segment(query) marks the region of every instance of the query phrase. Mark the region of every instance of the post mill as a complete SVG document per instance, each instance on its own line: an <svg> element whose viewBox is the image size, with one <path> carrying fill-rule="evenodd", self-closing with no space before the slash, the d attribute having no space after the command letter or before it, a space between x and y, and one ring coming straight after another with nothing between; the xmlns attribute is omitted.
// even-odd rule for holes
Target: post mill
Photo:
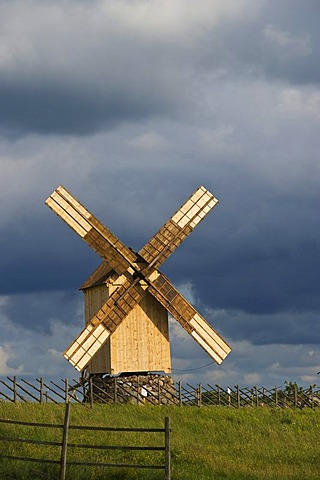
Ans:
<svg viewBox="0 0 320 480"><path fill-rule="evenodd" d="M119 374L126 377L139 374L146 378L150 372L156 372L160 375L171 373L171 365L168 320L168 311L217 364L221 363L231 350L229 346L172 284L168 278L159 271L159 267L217 204L218 200L202 185L190 197L159 230L138 253L128 248L95 217L70 193L63 186L59 186L46 201L47 205L79 235L104 260L81 286L84 293L85 313L85 327L64 353L65 358L80 372L86 372L95 377L111 377Z"/></svg>

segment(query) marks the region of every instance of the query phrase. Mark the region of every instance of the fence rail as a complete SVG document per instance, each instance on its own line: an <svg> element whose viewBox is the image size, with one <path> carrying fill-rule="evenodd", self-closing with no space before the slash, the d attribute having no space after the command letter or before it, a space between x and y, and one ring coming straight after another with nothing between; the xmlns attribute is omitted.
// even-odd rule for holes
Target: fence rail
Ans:
<svg viewBox="0 0 320 480"><path fill-rule="evenodd" d="M0 419L0 424L8 426L12 426L33 427L33 432L38 429L44 428L49 429L53 428L62 430L62 437L61 441L47 440L41 440L33 438L24 438L8 435L0 435L0 457L8 460L59 465L59 480L65 480L68 466L106 467L138 469L147 469L160 470L164 471L165 476L165 480L171 480L170 468L170 422L169 417L165 417L164 428L122 428L98 426L84 426L70 425L70 411L71 403L66 403L65 417L63 424L58 424L27 422L23 421ZM164 441L162 445L104 445L76 443L72 443L68 440L70 430L80 430L121 433L125 432L132 433L160 433L164 434ZM164 459L163 463L154 464L138 463L100 462L67 460L67 453L72 449L122 451L150 451L163 453ZM27 456L23 455L23 450L19 456L19 444L30 444L40 446L60 447L60 459L46 458L38 458L34 456ZM13 446L14 455L9 453L7 447L8 444Z"/></svg>
<svg viewBox="0 0 320 480"><path fill-rule="evenodd" d="M312 385L304 390L295 383L289 382L283 387L268 388L257 386L240 388L238 385L231 387L224 388L218 385L200 384L193 386L188 383L184 384L180 382L170 385L161 383L161 380L156 380L152 388L146 385L136 376L135 381L129 381L119 377L107 378L73 380L66 379L58 381L47 381L43 378L38 378L33 381L15 377L6 377L0 380L0 402L11 402L66 403L92 404L97 403L116 403L155 404L185 406L227 406L231 408L252 407L310 408L320 407L320 388L316 385Z"/></svg>

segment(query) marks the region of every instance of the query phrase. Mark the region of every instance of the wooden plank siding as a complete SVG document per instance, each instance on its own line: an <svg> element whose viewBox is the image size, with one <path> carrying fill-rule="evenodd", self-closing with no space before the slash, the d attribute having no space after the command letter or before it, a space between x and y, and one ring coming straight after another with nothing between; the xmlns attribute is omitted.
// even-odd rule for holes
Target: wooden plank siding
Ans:
<svg viewBox="0 0 320 480"><path fill-rule="evenodd" d="M140 303L136 305L114 332L103 347L96 353L87 368L90 373L102 373L117 374L123 372L137 372L158 371L171 372L171 365L168 320L168 312L153 296L146 292L145 296ZM103 284L84 289L85 321L87 325L90 320L106 301L110 293L117 287L110 284Z"/></svg>

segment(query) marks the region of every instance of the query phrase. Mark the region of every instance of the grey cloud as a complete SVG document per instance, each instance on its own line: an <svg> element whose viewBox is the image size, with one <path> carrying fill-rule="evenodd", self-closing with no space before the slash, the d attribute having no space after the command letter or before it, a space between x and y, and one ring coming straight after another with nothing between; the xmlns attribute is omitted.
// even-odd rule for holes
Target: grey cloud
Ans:
<svg viewBox="0 0 320 480"><path fill-rule="evenodd" d="M317 327L318 323L318 312L288 310L278 313L248 313L239 309L231 310L209 310L205 310L208 320L228 338L233 338L233 341L248 341L254 345L279 345L283 344L292 345L305 345L312 344L316 345L320 343L320 335Z"/></svg>
<svg viewBox="0 0 320 480"><path fill-rule="evenodd" d="M270 2L261 2L255 14L236 18L226 19L206 32L206 40L203 44L203 49L199 49L197 60L199 68L215 73L216 77L230 78L237 82L241 76L249 78L264 77L271 81L283 80L291 84L319 84L320 78L320 72L317 46L319 42L319 33L317 23L317 14L318 6L311 2L290 2L284 1L280 3Z"/></svg>
<svg viewBox="0 0 320 480"><path fill-rule="evenodd" d="M207 356L174 320L171 326L171 342L173 361L173 374L176 380L187 381L195 386L199 383L224 386L245 385L281 386L285 380L295 379L298 383L306 386L317 381L316 373L320 367L320 358L317 346L313 342L304 345L298 344L292 345L280 344L255 345L246 340L232 340L233 351L222 365L209 364ZM82 321L79 316L79 306L74 302L69 315L77 320L72 323L65 316L50 320L50 330L46 331L32 328L29 324L23 325L16 323L14 309L3 308L10 303L21 302L23 297L1 297L0 322L2 335L0 345L0 375L17 375L23 378L44 375L46 379L77 378L77 374L61 355L68 342L72 340L82 326ZM55 306L65 299L63 294L39 295L24 295L24 309L27 304L32 309L38 301L51 312L59 310L59 314L64 313ZM221 312L216 312L209 317L215 326L219 317L226 321ZM239 318L241 325L245 318ZM37 306L34 311L40 312ZM225 315L232 315L232 311Z"/></svg>
<svg viewBox="0 0 320 480"><path fill-rule="evenodd" d="M314 24L289 24L285 20L289 5L284 6L276 19L277 7L255 6L255 15L232 15L232 10L238 11L232 3L223 7L207 1L196 18L192 20L192 12L187 9L185 15L185 25L181 26L176 18L170 26L160 15L158 24L154 22L153 14L156 6L152 1L139 18L134 16L133 5L123 4L121 8L113 2L88 2L46 3L34 1L23 7L17 2L5 2L2 20L2 37L3 49L0 65L0 99L2 107L0 125L4 134L24 134L31 132L81 135L112 128L122 122L162 116L172 118L194 110L198 97L197 91L203 81L207 83L206 76L225 79L230 78L265 76L272 79L283 79L291 83L319 84L319 64L317 60L318 30ZM312 8L298 3L295 8L311 18ZM215 16L222 10L221 19ZM18 33L16 24L22 27ZM203 28L196 27L198 22Z"/></svg>
<svg viewBox="0 0 320 480"><path fill-rule="evenodd" d="M317 352L319 299L318 291L319 233L319 99L315 46L318 42L316 19L317 4L296 2L295 8L290 10L291 2L203 2L192 18L189 7L183 7L184 19L163 15L145 25L138 16L118 17L117 25L105 25L89 15L85 32L80 29L86 8L97 14L101 5L117 8L120 2L82 2L78 14L66 24L64 8L76 5L71 2L49 2L38 12L37 27L30 9L21 30L21 44L12 32L13 4L20 19L26 12L21 2L7 2L0 33L12 50L0 51L0 83L2 87L3 113L0 123L7 136L0 141L0 245L1 293L10 295L11 302L3 306L6 317L29 332L37 332L58 351L64 348L56 338L52 318L59 318L64 325L83 324L76 310L79 286L100 261L95 253L43 204L45 199L61 182L127 245L138 250L199 184L203 184L219 198L220 204L162 267L176 285L191 284L198 309L234 347L232 355L221 368L209 370L212 380L255 379L262 375L271 382L291 373L299 378L311 377L318 360L307 350ZM174 331L172 347L177 369L209 363L204 352ZM26 361L11 359L12 345L0 352L8 368L17 368ZM52 16L45 21L42 14L49 5ZM150 13L157 2L143 3ZM262 355L256 369L252 367L256 355ZM276 362L271 359L279 350L283 352ZM88 35L93 24L97 35ZM39 8L41 1L27 4ZM252 6L248 14L243 4Z"/></svg>
<svg viewBox="0 0 320 480"><path fill-rule="evenodd" d="M230 169L211 163L209 171L204 159L198 156L197 166L201 171L194 176L194 161L185 161L183 180L179 160L175 159L165 167L161 162L161 154L148 152L145 159L136 154L129 160L125 151L119 156L124 159L125 165L99 161L84 189L72 181L69 188L117 235L129 246L139 249L199 184L203 183L215 192L221 203L164 265L163 269L176 283L191 278L199 290L199 294L204 303L221 309L224 305L257 313L281 311L289 308L315 310L320 307L317 293L317 260L319 256L318 217L313 213L318 195L310 194L310 185L306 182L305 193L297 197L294 180L291 194L269 185L263 176L254 178L252 165L234 163ZM21 291L38 289L77 288L99 261L98 257L42 203L56 185L37 197L38 204L35 216L25 213L22 224L12 223L4 229L1 238L2 250L8 252L1 261L4 278L3 292ZM10 268L14 261L20 267L16 270ZM205 173L205 182L201 170Z"/></svg>
<svg viewBox="0 0 320 480"><path fill-rule="evenodd" d="M82 301L82 292L68 290L64 291L41 292L39 288L36 293L26 293L20 294L16 293L13 295L6 297L7 299L1 307L1 314L8 319L14 319L14 326L18 329L21 327L30 331L35 331L43 335L52 335L52 326L57 319L66 325L72 326L77 325L78 329L82 328L82 318L83 314Z"/></svg>
<svg viewBox="0 0 320 480"><path fill-rule="evenodd" d="M233 350L224 362L219 366L208 362L208 357L202 354L201 349L192 346L183 339L179 339L174 333L172 342L173 362L173 375L177 380L190 383L195 386L201 383L205 389L208 384L212 386L219 385L223 387L241 385L246 385L250 387L254 385L263 386L267 388L284 387L286 381L295 381L306 388L311 384L317 382L317 371L319 371L320 361L317 345L312 343L304 345L271 344L261 345L254 345L248 341L232 341Z"/></svg>
<svg viewBox="0 0 320 480"><path fill-rule="evenodd" d="M113 128L122 120L131 121L156 115L169 114L172 109L171 98L156 96L157 86L151 93L147 94L147 87L142 84L136 88L132 84L129 88L110 87L99 93L93 85L87 89L82 89L77 83L70 87L50 85L50 81L39 81L32 79L25 84L16 86L12 80L4 85L0 80L0 91L1 113L0 127L5 135L10 134L11 130L18 135L31 131L44 133L57 133L67 135L74 135L89 134L107 128ZM134 92L130 92L131 87Z"/></svg>
<svg viewBox="0 0 320 480"><path fill-rule="evenodd" d="M71 342L82 326L79 315L79 307L75 301L68 298L68 294L58 294L42 295L38 293L29 295L0 297L0 323L1 329L0 352L0 375L18 375L24 378L29 377L44 376L53 378L74 377L75 373L71 366L64 360L62 353L66 347L66 343ZM48 317L55 307L57 313L62 313L62 319ZM35 315L41 316L43 324L42 328L39 321L35 326ZM60 309L61 303L64 303L64 309Z"/></svg>
<svg viewBox="0 0 320 480"><path fill-rule="evenodd" d="M85 279L87 274L86 270L98 262L89 248L75 237L68 231L63 231L64 225L58 225L50 224L47 219L40 221L24 214L22 227L20 222L14 222L1 231L0 244L2 251L7 253L1 256L0 265L2 274L0 290L1 294L51 290L64 290L71 287L76 290L82 282L78 279ZM36 315L34 322L41 321Z"/></svg>
<svg viewBox="0 0 320 480"><path fill-rule="evenodd" d="M118 7L97 2L96 8L91 4L83 4L81 8L74 2L57 5L48 1L45 6L36 1L19 9L7 4L2 17L3 31L2 36L3 52L0 64L0 98L2 109L0 125L6 134L13 130L20 134L32 131L46 133L73 134L87 134L114 126L121 121L145 118L156 115L172 114L182 102L188 103L187 88L182 83L181 72L161 55L157 45L152 49L140 29L141 25L131 29L126 28L126 18L128 6L119 11ZM21 31L16 31L16 23L21 23ZM35 10L31 16L31 7Z"/></svg>

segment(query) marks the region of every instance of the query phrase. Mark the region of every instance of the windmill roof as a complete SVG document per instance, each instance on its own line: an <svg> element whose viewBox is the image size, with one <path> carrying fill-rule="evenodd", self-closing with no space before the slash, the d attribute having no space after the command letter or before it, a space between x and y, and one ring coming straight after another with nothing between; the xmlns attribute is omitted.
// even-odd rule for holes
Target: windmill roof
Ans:
<svg viewBox="0 0 320 480"><path fill-rule="evenodd" d="M82 290L105 283L110 276L114 273L114 271L106 261L103 261L97 268L87 279L81 286L80 289Z"/></svg>

